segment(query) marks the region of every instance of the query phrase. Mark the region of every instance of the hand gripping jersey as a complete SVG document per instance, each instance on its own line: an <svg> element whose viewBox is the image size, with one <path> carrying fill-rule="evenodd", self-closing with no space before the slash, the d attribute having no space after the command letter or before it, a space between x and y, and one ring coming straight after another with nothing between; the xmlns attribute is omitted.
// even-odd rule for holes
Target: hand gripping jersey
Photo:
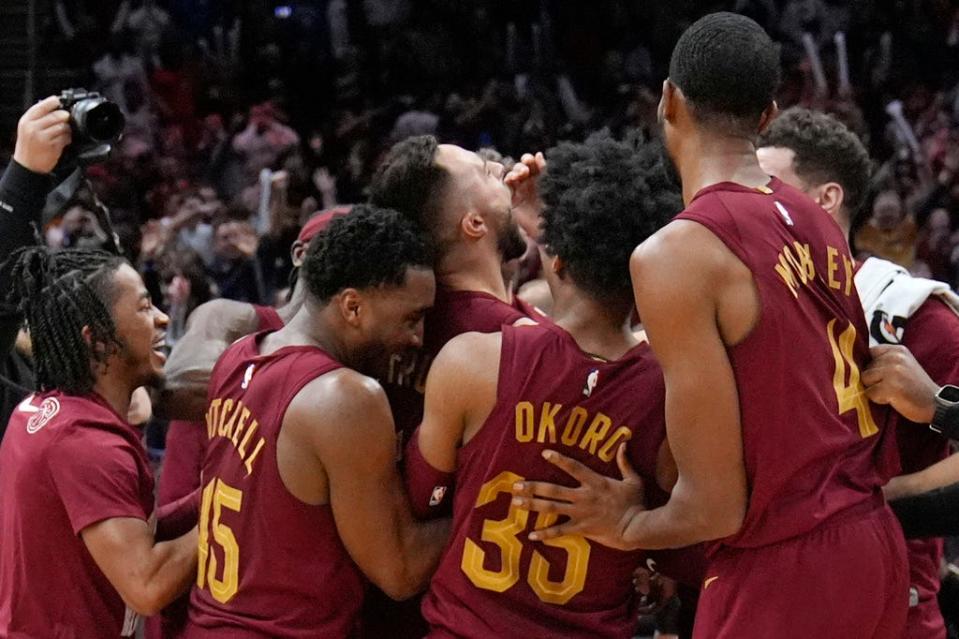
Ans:
<svg viewBox="0 0 959 639"><path fill-rule="evenodd" d="M294 396L310 381L341 366L324 351L312 346L287 346L267 355L258 354L263 332L239 340L226 351L216 365L211 379L206 423L208 440L203 468L197 583L191 595L187 637L266 637L341 638L353 632L363 595L362 577L339 539L330 505L307 505L288 493L280 477L276 459L276 444L285 412Z"/></svg>
<svg viewBox="0 0 959 639"><path fill-rule="evenodd" d="M833 516L876 497L880 487L898 470L894 433L885 425L890 413L867 402L859 373L869 359L867 326L853 279L853 263L840 229L827 213L802 193L774 178L767 187L755 189L732 183L716 184L700 191L678 219L692 220L708 228L752 271L762 310L757 324L741 343L727 348L739 392L746 474L751 495L742 531L719 544L737 547L763 546L809 532Z"/></svg>
<svg viewBox="0 0 959 639"><path fill-rule="evenodd" d="M564 453L605 475L620 477L615 457L618 447L625 442L631 462L644 479L649 507L661 505L668 497L655 484L657 454L665 436L663 378L647 344L637 345L616 361L602 361L583 353L569 334L551 323L533 326L504 327L496 404L480 431L458 453L452 536L424 600L423 613L431 627L431 637L631 637L636 625L632 573L643 559L642 553L616 551L578 536L566 536L546 542L530 542L526 536L533 530L551 525L556 518L511 506L511 485L524 478L575 486L575 481L540 456L546 447Z"/></svg>

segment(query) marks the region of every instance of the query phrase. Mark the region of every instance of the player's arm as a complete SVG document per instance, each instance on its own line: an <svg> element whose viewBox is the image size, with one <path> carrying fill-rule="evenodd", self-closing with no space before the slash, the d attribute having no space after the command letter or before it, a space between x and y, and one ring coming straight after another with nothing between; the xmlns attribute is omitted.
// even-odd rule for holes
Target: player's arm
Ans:
<svg viewBox="0 0 959 639"><path fill-rule="evenodd" d="M434 512L443 512L444 503L452 498L448 491L442 500L434 499L433 490L436 485L450 486L456 467L457 453L462 444L482 426L496 402L502 334L465 333L456 337L445 345L432 363L426 382L423 420L410 446L416 451L406 456L405 481L414 513L419 517L428 517Z"/></svg>
<svg viewBox="0 0 959 639"><path fill-rule="evenodd" d="M97 565L130 608L145 617L156 614L187 589L196 576L198 537L196 526L186 534L172 541L156 543L153 532L146 520L129 517L114 517L92 524L81 531L80 536Z"/></svg>
<svg viewBox="0 0 959 639"><path fill-rule="evenodd" d="M339 535L352 558L368 578L388 595L396 599L404 599L422 590L437 564L449 531L449 520L414 522L395 462L396 444L393 420L385 394L376 382L349 369L342 369L307 384L291 403L284 420L284 428L311 428L313 448L327 475L330 502Z"/></svg>
<svg viewBox="0 0 959 639"><path fill-rule="evenodd" d="M166 381L155 408L157 413L165 418L192 421L203 421L206 409L207 391L210 375L217 360L233 341L255 330L257 325L256 313L249 304L221 299L216 299L203 304L195 309L189 319L187 331L175 345L165 365Z"/></svg>
<svg viewBox="0 0 959 639"><path fill-rule="evenodd" d="M669 501L663 507L647 511L640 503L630 482L604 477L551 450L545 456L580 481L580 488L567 488L535 482L522 482L514 488L519 503L533 510L551 512L571 517L568 522L531 534L531 539L546 539L568 533L579 533L613 547L653 549L684 546L732 535L741 527L748 501L737 387L719 324L721 295L742 265L712 233L694 222L676 221L638 248L631 259L631 272L638 309L665 377L667 434L678 476Z"/></svg>

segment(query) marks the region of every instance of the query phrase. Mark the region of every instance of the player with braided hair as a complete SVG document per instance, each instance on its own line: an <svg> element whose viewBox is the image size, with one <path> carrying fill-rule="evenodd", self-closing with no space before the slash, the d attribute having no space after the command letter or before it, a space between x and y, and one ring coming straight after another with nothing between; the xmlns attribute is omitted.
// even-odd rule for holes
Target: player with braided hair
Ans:
<svg viewBox="0 0 959 639"><path fill-rule="evenodd" d="M153 614L186 588L195 571L197 528L170 542L156 541L189 530L196 517L195 498L187 499L157 514L157 529L149 521L153 512L153 475L141 441L141 433L120 416L127 414L135 388L162 383L166 316L154 306L139 275L125 260L108 253L91 250L52 251L40 246L22 249L11 257L13 289L7 301L25 316L32 338L40 390L22 401L12 415L0 452L0 559L0 635L109 637L133 636L137 614Z"/></svg>

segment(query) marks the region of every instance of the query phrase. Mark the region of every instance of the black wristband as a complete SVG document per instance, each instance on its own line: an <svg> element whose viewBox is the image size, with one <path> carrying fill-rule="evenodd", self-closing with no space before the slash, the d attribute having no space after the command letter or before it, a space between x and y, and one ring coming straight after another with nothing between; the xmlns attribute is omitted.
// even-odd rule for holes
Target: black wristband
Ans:
<svg viewBox="0 0 959 639"><path fill-rule="evenodd" d="M933 419L929 427L936 432L949 439L959 441L959 404L951 406L937 405L935 411Z"/></svg>

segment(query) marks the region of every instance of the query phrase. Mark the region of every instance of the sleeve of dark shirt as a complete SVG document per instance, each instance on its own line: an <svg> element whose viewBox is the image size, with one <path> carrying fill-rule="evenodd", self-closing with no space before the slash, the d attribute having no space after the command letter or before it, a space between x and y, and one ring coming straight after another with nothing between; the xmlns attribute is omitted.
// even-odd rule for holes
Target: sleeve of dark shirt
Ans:
<svg viewBox="0 0 959 639"><path fill-rule="evenodd" d="M12 160L0 179L0 262L7 259L16 249L36 243L35 229L40 229L42 212L47 194L51 185L49 176L32 172L16 162ZM0 353L8 353L14 342L22 319L6 301L6 293L11 290L10 274L4 263L4 268L0 268Z"/></svg>
<svg viewBox="0 0 959 639"><path fill-rule="evenodd" d="M890 502L890 506L896 514L902 525L906 539L930 537L955 536L959 534L959 482L949 486L918 495L897 500Z"/></svg>

